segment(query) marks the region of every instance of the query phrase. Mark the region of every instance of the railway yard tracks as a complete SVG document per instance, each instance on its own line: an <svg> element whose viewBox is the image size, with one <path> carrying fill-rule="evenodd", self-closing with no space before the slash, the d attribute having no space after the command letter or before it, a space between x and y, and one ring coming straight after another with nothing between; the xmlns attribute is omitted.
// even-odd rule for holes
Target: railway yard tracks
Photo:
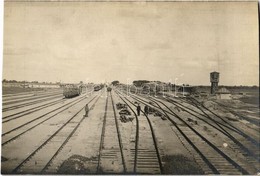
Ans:
<svg viewBox="0 0 260 176"><path fill-rule="evenodd" d="M249 155L253 157L257 160L259 161L259 154L257 150L259 146L259 141L257 141L257 136L254 137L254 138L247 134L242 130L238 127L232 124L226 120L221 117L217 115L206 107L199 107L201 106L198 102L190 104L196 107L196 109L200 110L202 112L197 112L187 107L188 105L185 106L178 102L167 98L166 100L171 103L175 106L179 108L193 116L202 121L213 128L225 135L227 137L231 139L237 145ZM250 143L251 145L246 147L238 139L244 139L244 141L248 141L245 143L249 144Z"/></svg>
<svg viewBox="0 0 260 176"><path fill-rule="evenodd" d="M6 107L2 109L2 112L4 112L16 109L22 108L27 106L37 104L35 103L40 103L45 101L52 100L56 98L59 98L64 97L60 94L57 94L59 95L48 97L50 96L46 96L49 98L44 97L42 100L42 98L40 99L36 99L38 100L32 99L36 101L31 101L20 104L17 105L15 102L15 105L4 106Z"/></svg>
<svg viewBox="0 0 260 176"><path fill-rule="evenodd" d="M229 122L215 113L211 110L200 103L194 99L190 98L188 102L186 100L185 103L190 103L190 105L195 107L199 110L200 110L202 114L197 113L199 114L199 115L204 117L204 119L193 114L196 117L209 125L219 132L220 132L224 135L229 139L231 145L235 148L240 148L245 156L245 157L249 156L253 158L257 161L259 162L259 145L258 136L254 136L251 134L246 134L253 130L246 127L242 128L243 124L241 124L238 126ZM177 102L172 100L173 99L167 99L167 101L169 101L175 105L181 108L185 111L188 112L185 108L188 105L184 106ZM250 157L246 159L250 160ZM257 163L253 163L256 164L257 166Z"/></svg>
<svg viewBox="0 0 260 176"><path fill-rule="evenodd" d="M99 153L98 158L97 173L125 173L126 169L124 158L123 148L122 143L120 132L118 125L118 121L115 110L113 99L111 94L110 91L107 95L105 109L104 119L102 129L100 144ZM116 167L109 167L114 165L118 166Z"/></svg>
<svg viewBox="0 0 260 176"><path fill-rule="evenodd" d="M41 91L36 94L30 93L3 96L2 139L2 174L43 174L68 173L108 174L170 174L165 169L167 152L164 151L163 143L159 137L157 122L158 120L169 127L168 136L174 136L191 157L204 174L255 174L259 172L259 140L256 134L257 128L248 129L246 125L238 125L235 120L230 121L194 98L153 97L129 94L124 91L115 89L107 92L102 90L85 94L69 99L62 98L60 90L47 92ZM122 122L121 110L116 107L119 102L125 104L131 120L127 122ZM142 107L147 106L153 110L153 114L145 114L141 109L141 115L137 115L136 110L138 103ZM89 117L85 117L85 104L88 104L90 111ZM65 163L72 158L69 170Z"/></svg>
<svg viewBox="0 0 260 176"><path fill-rule="evenodd" d="M54 158L59 152L67 142L77 129L83 120L84 119L83 112L87 99L91 99L87 103L92 103L91 108L96 103L100 96L96 95L95 96L87 97L83 95L60 106L38 117L31 118L28 122L2 133L2 150L5 151L5 149L10 150L10 145L12 149L12 147L17 146L21 143L23 143L22 139L34 134L35 133L40 130L45 130L46 132L45 136L39 136L40 140L38 140L39 143L33 146L33 145L29 147L28 152L21 151L22 157L6 165L2 162L2 167L6 173L43 173L48 167ZM46 127L54 123L56 124L53 129L46 129ZM37 143L37 140L33 141Z"/></svg>
<svg viewBox="0 0 260 176"><path fill-rule="evenodd" d="M46 93L39 95L40 94L36 95L23 97L19 97L7 98L3 99L3 105L7 105L20 103L21 102L28 101L32 100L39 99L47 97L50 97L58 95L62 95L62 92L60 91L56 91L58 92Z"/></svg>
<svg viewBox="0 0 260 176"><path fill-rule="evenodd" d="M32 119L28 119L30 120L26 122L21 124L21 125L16 126L13 128L3 132L2 135L2 146L3 146L12 141L23 135L36 127L42 124L48 120L55 117L61 113L82 101L86 99L86 97L85 96L67 103L39 116Z"/></svg>
<svg viewBox="0 0 260 176"><path fill-rule="evenodd" d="M174 104L168 104L164 102L160 99L152 97L146 98L134 95L130 95L134 100L155 109L166 117L169 121L174 126L172 129L183 143L186 148L193 154L195 159L199 165L203 168L204 172L208 174L242 174L257 173L259 170L259 163L258 158L253 155L253 154L257 155L258 150L249 151L236 137L229 131L218 123L214 122L210 122L195 115L190 113L185 112L177 113L170 107ZM234 130L241 135L242 131L229 124L223 124ZM254 148L252 149L257 149L258 145L256 141L253 142L249 140ZM218 140L218 142L213 138L217 135L222 140ZM205 129L208 129L207 133L205 133ZM185 110L183 106L181 110ZM193 118L197 116L197 119ZM246 143L248 144L248 139Z"/></svg>
<svg viewBox="0 0 260 176"><path fill-rule="evenodd" d="M153 129L150 119L145 115L145 118L141 118L137 116L134 109L138 105L135 105L132 101L125 97L120 96L117 92L118 95L124 103L128 105L132 112L135 116L136 122L136 124L135 147L130 149L132 157L131 162L134 166L134 173L155 174L161 174L163 165L161 159L161 155L157 142L154 130ZM142 113L144 113L143 110Z"/></svg>

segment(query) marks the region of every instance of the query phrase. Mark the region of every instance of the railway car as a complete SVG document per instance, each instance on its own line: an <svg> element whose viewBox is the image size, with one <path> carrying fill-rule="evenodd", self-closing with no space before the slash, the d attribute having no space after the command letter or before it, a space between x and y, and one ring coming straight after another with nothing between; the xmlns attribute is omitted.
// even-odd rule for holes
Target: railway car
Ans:
<svg viewBox="0 0 260 176"><path fill-rule="evenodd" d="M111 87L107 87L107 91L110 92L111 92L112 88Z"/></svg>
<svg viewBox="0 0 260 176"><path fill-rule="evenodd" d="M98 91L102 89L102 88L105 86L101 84L99 85L94 86L94 91Z"/></svg>
<svg viewBox="0 0 260 176"><path fill-rule="evenodd" d="M99 85L94 87L94 91L99 91L101 88Z"/></svg>
<svg viewBox="0 0 260 176"><path fill-rule="evenodd" d="M74 85L65 85L63 89L63 94L65 97L66 98L70 98L80 95L82 91L82 88L79 87Z"/></svg>

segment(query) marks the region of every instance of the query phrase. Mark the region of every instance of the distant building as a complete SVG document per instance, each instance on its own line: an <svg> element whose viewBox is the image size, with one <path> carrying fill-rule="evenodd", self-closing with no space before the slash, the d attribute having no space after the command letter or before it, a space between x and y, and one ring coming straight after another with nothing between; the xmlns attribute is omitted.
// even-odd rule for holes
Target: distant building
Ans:
<svg viewBox="0 0 260 176"><path fill-rule="evenodd" d="M2 86L5 87L14 87L29 88L59 88L61 87L60 84L56 84L42 83L30 83L26 82L28 83L16 82L18 83L3 83Z"/></svg>
<svg viewBox="0 0 260 176"><path fill-rule="evenodd" d="M193 92L194 94L194 89L196 89L192 86L183 86L178 88L178 93L184 96L188 96L192 94Z"/></svg>
<svg viewBox="0 0 260 176"><path fill-rule="evenodd" d="M216 93L217 100L218 99L231 99L231 95L230 91L225 88L223 88L219 89Z"/></svg>
<svg viewBox="0 0 260 176"><path fill-rule="evenodd" d="M33 88L60 88L60 85L58 84L48 84L34 83L28 83L28 87Z"/></svg>

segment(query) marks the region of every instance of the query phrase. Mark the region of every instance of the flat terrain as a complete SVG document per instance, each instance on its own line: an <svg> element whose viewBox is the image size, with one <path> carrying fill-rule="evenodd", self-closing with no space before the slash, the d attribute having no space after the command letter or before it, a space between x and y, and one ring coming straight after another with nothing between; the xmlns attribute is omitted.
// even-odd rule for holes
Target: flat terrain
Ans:
<svg viewBox="0 0 260 176"><path fill-rule="evenodd" d="M25 93L33 92L38 91L42 91L45 89L41 88L29 88L13 87L3 87L2 90L3 95L5 96L9 94Z"/></svg>
<svg viewBox="0 0 260 176"><path fill-rule="evenodd" d="M233 174L237 175L244 174L256 174L260 172L259 161L259 107L253 96L241 97L229 100L197 99L190 97L158 96L156 97L130 94L113 86L112 92L107 92L105 88L98 91L89 90L85 93L73 98L65 98L60 89L37 90L25 92L17 89L4 90L3 101L1 170L2 174L186 174ZM85 107L87 103L90 109L88 117L85 116ZM142 107L139 117L136 110L138 104ZM149 107L148 115L143 111L145 105Z"/></svg>

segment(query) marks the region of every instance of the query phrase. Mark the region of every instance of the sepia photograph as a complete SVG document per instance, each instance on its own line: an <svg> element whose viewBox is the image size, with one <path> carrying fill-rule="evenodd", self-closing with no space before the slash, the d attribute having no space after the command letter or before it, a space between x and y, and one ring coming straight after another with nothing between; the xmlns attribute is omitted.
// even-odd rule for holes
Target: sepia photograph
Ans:
<svg viewBox="0 0 260 176"><path fill-rule="evenodd" d="M194 1L107 0L4 0L3 5L2 88L1 175L21 175L25 174L42 175L260 175L260 120L259 97L259 1L226 1L222 0Z"/></svg>

